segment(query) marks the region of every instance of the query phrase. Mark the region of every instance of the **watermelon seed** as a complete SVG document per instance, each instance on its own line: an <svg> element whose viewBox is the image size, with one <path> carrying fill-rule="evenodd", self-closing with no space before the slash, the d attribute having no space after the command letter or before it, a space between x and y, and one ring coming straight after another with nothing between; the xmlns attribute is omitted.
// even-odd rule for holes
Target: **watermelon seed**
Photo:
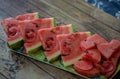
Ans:
<svg viewBox="0 0 120 79"><path fill-rule="evenodd" d="M49 51L54 48L55 44L54 38L50 37L46 40L45 44L46 42L46 50Z"/></svg>
<svg viewBox="0 0 120 79"><path fill-rule="evenodd" d="M34 23L33 23L37 29L39 27L38 24Z"/></svg>

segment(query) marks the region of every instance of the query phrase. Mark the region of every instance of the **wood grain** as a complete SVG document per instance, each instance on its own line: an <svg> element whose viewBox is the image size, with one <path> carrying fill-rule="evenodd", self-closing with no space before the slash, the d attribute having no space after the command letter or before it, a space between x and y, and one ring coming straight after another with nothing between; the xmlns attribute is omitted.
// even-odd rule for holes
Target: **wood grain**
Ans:
<svg viewBox="0 0 120 79"><path fill-rule="evenodd" d="M89 5L89 4L84 2L84 0L70 0L72 1L64 0L21 0L0 0L0 20L10 17L14 17L20 14L27 13L36 12L40 12L42 18L43 17L55 17L56 20L58 25L69 24L73 24L75 28L75 31L90 31L94 33L98 33L99 34L105 38L110 41L112 39L116 39L120 40L120 20L116 19L112 16L94 7ZM64 71L45 64L34 60L29 58L24 57L20 55L13 53L10 52L6 46L5 37L4 33L2 28L0 27L0 70L0 79L84 79L80 77Z"/></svg>
<svg viewBox="0 0 120 79"><path fill-rule="evenodd" d="M119 29L120 25L120 20L119 20L112 16L94 7L89 5L90 4L85 3L84 0L74 0L70 1L66 0L62 0L65 2L71 5L72 6L73 6L79 10L90 16L92 16L92 18L97 20L109 27L119 32L120 32L120 27Z"/></svg>

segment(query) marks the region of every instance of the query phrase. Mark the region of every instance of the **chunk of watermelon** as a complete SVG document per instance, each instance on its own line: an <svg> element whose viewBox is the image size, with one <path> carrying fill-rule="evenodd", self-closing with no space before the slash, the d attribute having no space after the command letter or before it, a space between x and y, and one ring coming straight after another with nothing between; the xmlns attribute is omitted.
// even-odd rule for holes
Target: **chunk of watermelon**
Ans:
<svg viewBox="0 0 120 79"><path fill-rule="evenodd" d="M83 60L81 60L76 62L75 61L74 66L75 66L80 69L83 70L91 70L93 67L93 65L91 61Z"/></svg>
<svg viewBox="0 0 120 79"><path fill-rule="evenodd" d="M38 18L40 18L40 14L37 12L33 13L28 13L20 15L17 16L16 19L21 21L26 20L32 20Z"/></svg>
<svg viewBox="0 0 120 79"><path fill-rule="evenodd" d="M94 67L92 63L90 61L82 60L80 61L75 62L73 68L74 68L77 73L78 71L78 73L88 77L95 77L100 75L100 73L98 69Z"/></svg>
<svg viewBox="0 0 120 79"><path fill-rule="evenodd" d="M34 24L29 21L22 21L24 22L20 22L19 25L20 31L21 31L24 42L25 42L24 45L26 52L26 53L30 53L38 51L35 49L39 49L41 45L40 39L39 38L37 34L37 29L35 25L36 24Z"/></svg>
<svg viewBox="0 0 120 79"><path fill-rule="evenodd" d="M64 26L59 26L51 28L42 29L38 31L38 34L40 37L43 47L45 51L46 52L44 52L46 57L48 60L50 62L56 59L56 57L57 59L60 54L59 48L58 41L56 38L56 35L60 34L64 34L71 33L71 30L72 26L70 25L62 25Z"/></svg>
<svg viewBox="0 0 120 79"><path fill-rule="evenodd" d="M18 27L18 21L16 19L12 18L7 18L9 19L6 19L2 21L1 22L2 25L5 32L7 36L7 38L8 46L12 49L21 48L19 47L23 46L23 39L21 35L20 31Z"/></svg>
<svg viewBox="0 0 120 79"><path fill-rule="evenodd" d="M102 43L97 46L98 49L104 57L104 58L109 59L113 54L120 46L120 41L116 40L113 39L110 43Z"/></svg>
<svg viewBox="0 0 120 79"><path fill-rule="evenodd" d="M67 34L57 35L58 43L59 41L60 50L62 55L62 59L64 66L67 66L72 65L72 64L82 58L81 57L82 52L80 48L79 47L79 43L83 40L84 40L89 36L90 32L79 32L77 33Z"/></svg>
<svg viewBox="0 0 120 79"><path fill-rule="evenodd" d="M113 70L110 71L105 74L106 77L109 78L110 78L115 71L116 71L117 67L119 61L118 61L120 57L120 49L116 50L118 51L114 51L116 52L111 56L109 60L112 64L113 66ZM110 66L109 68L111 68Z"/></svg>
<svg viewBox="0 0 120 79"><path fill-rule="evenodd" d="M95 49L92 49L88 50L89 59L90 57L91 59L90 60L95 63L99 63L101 60L101 54L99 50Z"/></svg>
<svg viewBox="0 0 120 79"><path fill-rule="evenodd" d="M113 71L114 67L113 63L110 61L104 61L102 65L104 68L105 69L105 73L107 73Z"/></svg>
<svg viewBox="0 0 120 79"><path fill-rule="evenodd" d="M96 48L94 47L102 43L108 43L106 40L97 34L95 34L91 36L86 39L86 41L82 41L80 44L80 45L83 51L84 50L91 49L92 48Z"/></svg>

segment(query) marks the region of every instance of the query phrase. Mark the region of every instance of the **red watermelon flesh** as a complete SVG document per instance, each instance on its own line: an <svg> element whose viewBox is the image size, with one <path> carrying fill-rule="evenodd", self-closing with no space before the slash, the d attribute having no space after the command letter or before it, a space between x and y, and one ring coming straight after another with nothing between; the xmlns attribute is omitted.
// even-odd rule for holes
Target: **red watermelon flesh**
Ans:
<svg viewBox="0 0 120 79"><path fill-rule="evenodd" d="M1 22L2 25L8 37L13 36L18 32L16 31L19 31L18 27L17 29L18 25L18 21L16 19L12 18L7 18L9 19L6 19L2 21Z"/></svg>
<svg viewBox="0 0 120 79"><path fill-rule="evenodd" d="M100 54L99 50L95 49L89 49L89 50L83 53L82 56L81 56L83 60L88 60L95 63L99 63L101 60L101 52Z"/></svg>
<svg viewBox="0 0 120 79"><path fill-rule="evenodd" d="M96 68L92 66L94 65L89 61L82 60L80 61L76 61L78 62L74 63L73 68L74 68L77 73L78 71L78 73L88 77L95 77L100 75L100 71Z"/></svg>
<svg viewBox="0 0 120 79"><path fill-rule="evenodd" d="M93 67L93 65L91 61L83 60L81 60L76 62L75 61L74 66L75 66L80 69L83 70L91 70Z"/></svg>
<svg viewBox="0 0 120 79"><path fill-rule="evenodd" d="M120 41L116 40L113 40L109 43L102 43L97 46L98 49L104 57L104 58L109 59L112 55L120 46Z"/></svg>
<svg viewBox="0 0 120 79"><path fill-rule="evenodd" d="M118 60L120 56L120 50L117 50L110 58L110 59L106 61L102 61L104 62L100 64L95 64L95 67L104 75L108 78L110 78L115 71L118 63Z"/></svg>
<svg viewBox="0 0 120 79"><path fill-rule="evenodd" d="M93 63L96 69L97 68L100 72L100 73L104 75L105 74L105 70L101 63Z"/></svg>
<svg viewBox="0 0 120 79"><path fill-rule="evenodd" d="M21 47L23 44L22 43L24 42L22 41L24 39L22 38L19 28L18 28L18 21L15 19L14 18L9 18L2 21L1 23L7 36L7 41L10 48L14 49L14 48L18 48ZM18 44L18 45L17 44ZM17 46L16 45L17 45Z"/></svg>
<svg viewBox="0 0 120 79"><path fill-rule="evenodd" d="M99 50L95 49L90 49L89 51L88 49L88 54L91 59L91 61L93 61L95 63L99 63L101 60L101 54Z"/></svg>
<svg viewBox="0 0 120 79"><path fill-rule="evenodd" d="M89 56L88 52L83 52L81 56L82 60L84 60L91 61L91 57Z"/></svg>
<svg viewBox="0 0 120 79"><path fill-rule="evenodd" d="M64 26L59 26L51 28L47 28L39 30L38 33L39 36L41 40L44 50L45 50L45 54L48 60L48 61L52 61L54 58L59 56L60 55L58 42L56 38L57 35L60 34L71 33L71 29L70 31L71 25L62 25Z"/></svg>
<svg viewBox="0 0 120 79"><path fill-rule="evenodd" d="M35 24L35 25L38 30L44 28L48 28L56 26L55 25L55 21L54 20L56 19L52 18L43 18L41 19L35 19L30 22L34 24Z"/></svg>
<svg viewBox="0 0 120 79"><path fill-rule="evenodd" d="M35 52L40 48L41 44L41 42L39 38L37 33L37 29L35 25L36 24L31 23L31 21L26 21L28 20L21 22L19 22L19 27L22 34L23 39L25 43L24 44L24 48L25 46L26 53L31 53Z"/></svg>
<svg viewBox="0 0 120 79"><path fill-rule="evenodd" d="M118 60L120 57L120 49L119 49L111 56L112 57L108 60L112 62L113 66L113 70L109 72L108 72L104 75L108 78L110 78L115 71L117 67L118 61Z"/></svg>
<svg viewBox="0 0 120 79"><path fill-rule="evenodd" d="M39 41L39 38L37 34L37 30L35 25L29 21L23 21L25 22L20 22L19 25L20 30L22 34L23 38L26 44L27 43L31 43L35 41Z"/></svg>
<svg viewBox="0 0 120 79"><path fill-rule="evenodd" d="M20 15L17 16L16 19L21 21L26 20L32 20L36 18L39 18L40 17L38 12L34 12L36 13L28 13Z"/></svg>
<svg viewBox="0 0 120 79"><path fill-rule="evenodd" d="M82 51L81 50L79 47L79 45L80 41L85 40L89 35L89 33L87 32L82 33L84 32L80 33L79 31L78 33L66 34L62 35L58 35L57 38L59 42L60 50L62 55L62 59L64 66L68 66L73 64L75 62L81 58Z"/></svg>
<svg viewBox="0 0 120 79"><path fill-rule="evenodd" d="M106 73L107 73L113 70L114 68L114 66L112 62L110 61L104 61L102 65L104 68Z"/></svg>
<svg viewBox="0 0 120 79"><path fill-rule="evenodd" d="M97 68L100 72L100 73L104 75L108 78L110 78L110 76L114 73L116 69L116 65L114 65L113 61L109 60L105 61L103 61L103 63L99 64L101 63L96 63L98 64L94 63L95 68Z"/></svg>
<svg viewBox="0 0 120 79"><path fill-rule="evenodd" d="M95 34L91 36L86 39L86 41L82 41L80 44L80 45L83 51L84 50L91 49L92 48L96 48L94 47L102 43L107 43L107 41L103 38L97 34Z"/></svg>

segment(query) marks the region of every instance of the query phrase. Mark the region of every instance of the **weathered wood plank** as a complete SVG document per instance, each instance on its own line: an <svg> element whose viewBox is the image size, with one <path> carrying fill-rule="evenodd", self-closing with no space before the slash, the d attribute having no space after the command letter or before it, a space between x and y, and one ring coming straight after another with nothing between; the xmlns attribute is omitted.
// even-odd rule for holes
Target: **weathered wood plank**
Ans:
<svg viewBox="0 0 120 79"><path fill-rule="evenodd" d="M0 79L8 79L8 78L4 76L4 75L0 73Z"/></svg>
<svg viewBox="0 0 120 79"><path fill-rule="evenodd" d="M15 55L13 56L19 57L19 60L18 61L22 59L20 58L24 58L23 61L25 61L24 64L21 64L20 69L16 74L15 79L57 79L53 77L47 73L36 66L35 64L31 63L32 62L27 59L21 56L13 54ZM15 57L15 59L16 59L16 58Z"/></svg>
<svg viewBox="0 0 120 79"><path fill-rule="evenodd" d="M70 1L66 0L62 0L62 1L66 2L66 3L71 5L72 6L73 6L79 10L82 11L88 15L91 16L98 21L99 21L104 24L113 29L119 32L120 32L120 27L119 29L120 25L120 20L119 20L112 16L107 13L103 12L103 11L96 8L90 5L89 4L84 2L84 0L74 0Z"/></svg>

